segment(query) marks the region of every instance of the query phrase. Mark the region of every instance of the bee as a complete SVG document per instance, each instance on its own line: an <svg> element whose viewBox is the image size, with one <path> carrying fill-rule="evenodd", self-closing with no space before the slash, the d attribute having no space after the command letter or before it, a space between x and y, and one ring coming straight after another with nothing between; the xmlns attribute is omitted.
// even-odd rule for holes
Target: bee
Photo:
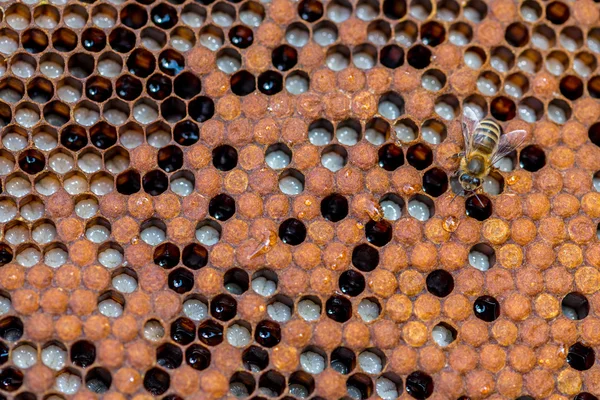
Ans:
<svg viewBox="0 0 600 400"><path fill-rule="evenodd" d="M456 172L456 176L464 192L477 192L481 187L486 176L490 174L496 163L502 158L520 146L526 138L526 130L516 130L503 134L500 126L494 121L490 119L479 120L473 108L465 107L463 112L462 129L465 145L464 151L456 155L455 158L460 158L459 168Z"/></svg>

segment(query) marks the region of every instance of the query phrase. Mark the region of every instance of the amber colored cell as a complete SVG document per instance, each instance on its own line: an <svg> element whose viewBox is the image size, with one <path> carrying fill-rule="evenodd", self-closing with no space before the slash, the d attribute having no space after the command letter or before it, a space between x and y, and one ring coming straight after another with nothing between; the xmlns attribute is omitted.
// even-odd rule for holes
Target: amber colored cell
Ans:
<svg viewBox="0 0 600 400"><path fill-rule="evenodd" d="M531 306L530 301L528 297L518 292L514 292L505 299L502 310L505 315L514 320L517 321L523 320L528 317L531 311Z"/></svg>
<svg viewBox="0 0 600 400"><path fill-rule="evenodd" d="M85 336L91 340L100 340L107 337L110 333L110 323L108 318L102 315L94 315L87 318L85 322L83 327Z"/></svg>
<svg viewBox="0 0 600 400"><path fill-rule="evenodd" d="M61 340L66 341L71 341L76 339L80 337L82 329L81 321L77 317L69 315L65 315L60 317L55 323L54 325L56 333Z"/></svg>
<svg viewBox="0 0 600 400"><path fill-rule="evenodd" d="M388 298L395 293L398 286L395 278L393 273L381 269L377 269L370 273L367 282L368 286L375 295L380 296L384 298ZM438 313L439 311L439 305L438 307Z"/></svg>
<svg viewBox="0 0 600 400"><path fill-rule="evenodd" d="M416 367L417 363L417 351L409 346L401 345L392 351L389 361L391 369L396 372L402 374L408 374L412 372Z"/></svg>
<svg viewBox="0 0 600 400"><path fill-rule="evenodd" d="M571 194L561 193L556 196L553 200L552 207L552 211L561 217L566 218L570 217L578 212L580 207L579 201L576 197Z"/></svg>
<svg viewBox="0 0 600 400"><path fill-rule="evenodd" d="M445 354L443 350L436 346L429 346L419 349L419 364L424 371L430 374L436 373L443 369L446 364L446 358Z"/></svg>
<svg viewBox="0 0 600 400"><path fill-rule="evenodd" d="M554 318L560 314L560 303L556 298L551 295L545 293L541 293L535 300L534 305L537 315L545 319L549 320Z"/></svg>
<svg viewBox="0 0 600 400"><path fill-rule="evenodd" d="M449 351L449 364L455 371L463 373L473 370L476 366L478 362L479 357L477 353L472 347L464 345L458 345Z"/></svg>
<svg viewBox="0 0 600 400"><path fill-rule="evenodd" d="M200 375L200 389L212 398L214 399L223 397L227 393L228 387L228 381L226 377L217 371L212 370L208 370Z"/></svg>
<svg viewBox="0 0 600 400"><path fill-rule="evenodd" d="M402 337L406 343L413 347L418 347L423 346L427 342L428 338L428 331L426 326L422 322L412 321L408 321L402 328Z"/></svg>
<svg viewBox="0 0 600 400"><path fill-rule="evenodd" d="M475 347L479 347L487 341L489 340L488 328L485 322L477 318L473 317L462 323L460 327L460 335L463 341Z"/></svg>
<svg viewBox="0 0 600 400"><path fill-rule="evenodd" d="M113 381L117 390L123 393L128 394L132 394L136 392L142 383L142 379L138 371L132 368L124 367L117 370L113 377Z"/></svg>
<svg viewBox="0 0 600 400"><path fill-rule="evenodd" d="M97 305L97 296L91 291L82 289L78 289L71 293L68 303L71 310L77 315L89 315L96 309Z"/></svg>
<svg viewBox="0 0 600 400"><path fill-rule="evenodd" d="M294 347L284 345L280 345L272 349L271 357L273 364L277 369L279 371L286 373L290 373L294 371L297 367L299 360L299 354L298 350Z"/></svg>
<svg viewBox="0 0 600 400"><path fill-rule="evenodd" d="M549 371L543 370L534 370L529 373L524 377L525 381L525 386L531 394L537 398L543 398L549 396L553 389L554 385L554 377Z"/></svg>
<svg viewBox="0 0 600 400"><path fill-rule="evenodd" d="M353 321L346 324L343 328L343 337L345 344L349 347L358 351L368 346L370 342L371 336L368 326L361 322ZM390 338L385 338L388 340Z"/></svg>
<svg viewBox="0 0 600 400"><path fill-rule="evenodd" d="M315 328L313 335L313 340L315 344L329 351L333 350L334 348L338 346L342 339L342 330L340 324L330 319L323 319L318 322Z"/></svg>
<svg viewBox="0 0 600 400"><path fill-rule="evenodd" d="M286 324L282 328L282 337L290 346L294 346L300 348L306 345L311 338L312 334L312 326L308 323L302 320L298 319L299 320L293 320Z"/></svg>
<svg viewBox="0 0 600 400"><path fill-rule="evenodd" d="M595 99L589 98L583 98L574 103L574 114L577 119L581 122L586 125L590 125L597 121L600 117L600 108Z"/></svg>
<svg viewBox="0 0 600 400"><path fill-rule="evenodd" d="M320 379L317 379L315 383L316 388L315 389L317 393L325 398L333 398L346 391L345 377L331 369L327 369L321 373Z"/></svg>
<svg viewBox="0 0 600 400"><path fill-rule="evenodd" d="M430 294L421 294L414 303L414 313L420 320L424 321L428 321L437 317L440 313L441 307L440 302L438 298Z"/></svg>

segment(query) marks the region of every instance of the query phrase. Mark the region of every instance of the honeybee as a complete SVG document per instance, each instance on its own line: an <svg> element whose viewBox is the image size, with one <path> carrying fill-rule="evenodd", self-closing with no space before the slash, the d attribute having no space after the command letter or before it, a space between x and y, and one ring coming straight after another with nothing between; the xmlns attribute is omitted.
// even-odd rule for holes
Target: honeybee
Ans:
<svg viewBox="0 0 600 400"><path fill-rule="evenodd" d="M490 174L496 163L502 158L520 146L526 138L526 130L515 130L503 135L501 127L497 123L490 119L479 120L474 110L469 107L465 107L463 112L462 129L465 145L463 152L457 154L454 158L460 158L460 163L456 175L461 186L465 193L478 191L482 185L485 177Z"/></svg>

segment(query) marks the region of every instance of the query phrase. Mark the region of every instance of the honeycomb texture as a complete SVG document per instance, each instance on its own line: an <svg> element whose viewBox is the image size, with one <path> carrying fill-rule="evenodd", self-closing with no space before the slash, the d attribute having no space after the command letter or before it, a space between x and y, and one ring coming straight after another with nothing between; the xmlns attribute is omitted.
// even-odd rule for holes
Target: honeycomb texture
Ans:
<svg viewBox="0 0 600 400"><path fill-rule="evenodd" d="M597 232L600 215L600 81L597 56L600 52L600 5L592 1L437 0L230 0L0 0L0 399L219 399L224 398L397 399L597 399L600 395L600 368L594 361L600 341L600 245ZM527 132L524 144L500 160L477 195L462 195L455 175L464 144L461 117L465 108L500 125L505 133L521 129Z"/></svg>

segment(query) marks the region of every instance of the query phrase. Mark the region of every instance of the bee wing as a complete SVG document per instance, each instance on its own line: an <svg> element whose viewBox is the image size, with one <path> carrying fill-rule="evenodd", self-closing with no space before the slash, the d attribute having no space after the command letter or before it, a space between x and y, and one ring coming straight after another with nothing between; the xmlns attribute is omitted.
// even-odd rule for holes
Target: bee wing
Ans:
<svg viewBox="0 0 600 400"><path fill-rule="evenodd" d="M491 158L491 165L495 165L500 159L519 147L524 141L528 133L524 130L515 130L508 133L501 135L498 144L494 153Z"/></svg>
<svg viewBox="0 0 600 400"><path fill-rule="evenodd" d="M462 123L462 130L464 141L464 147L465 153L468 153L471 147L471 140L473 133L474 133L479 122L477 115L473 109L467 106L463 108Z"/></svg>

